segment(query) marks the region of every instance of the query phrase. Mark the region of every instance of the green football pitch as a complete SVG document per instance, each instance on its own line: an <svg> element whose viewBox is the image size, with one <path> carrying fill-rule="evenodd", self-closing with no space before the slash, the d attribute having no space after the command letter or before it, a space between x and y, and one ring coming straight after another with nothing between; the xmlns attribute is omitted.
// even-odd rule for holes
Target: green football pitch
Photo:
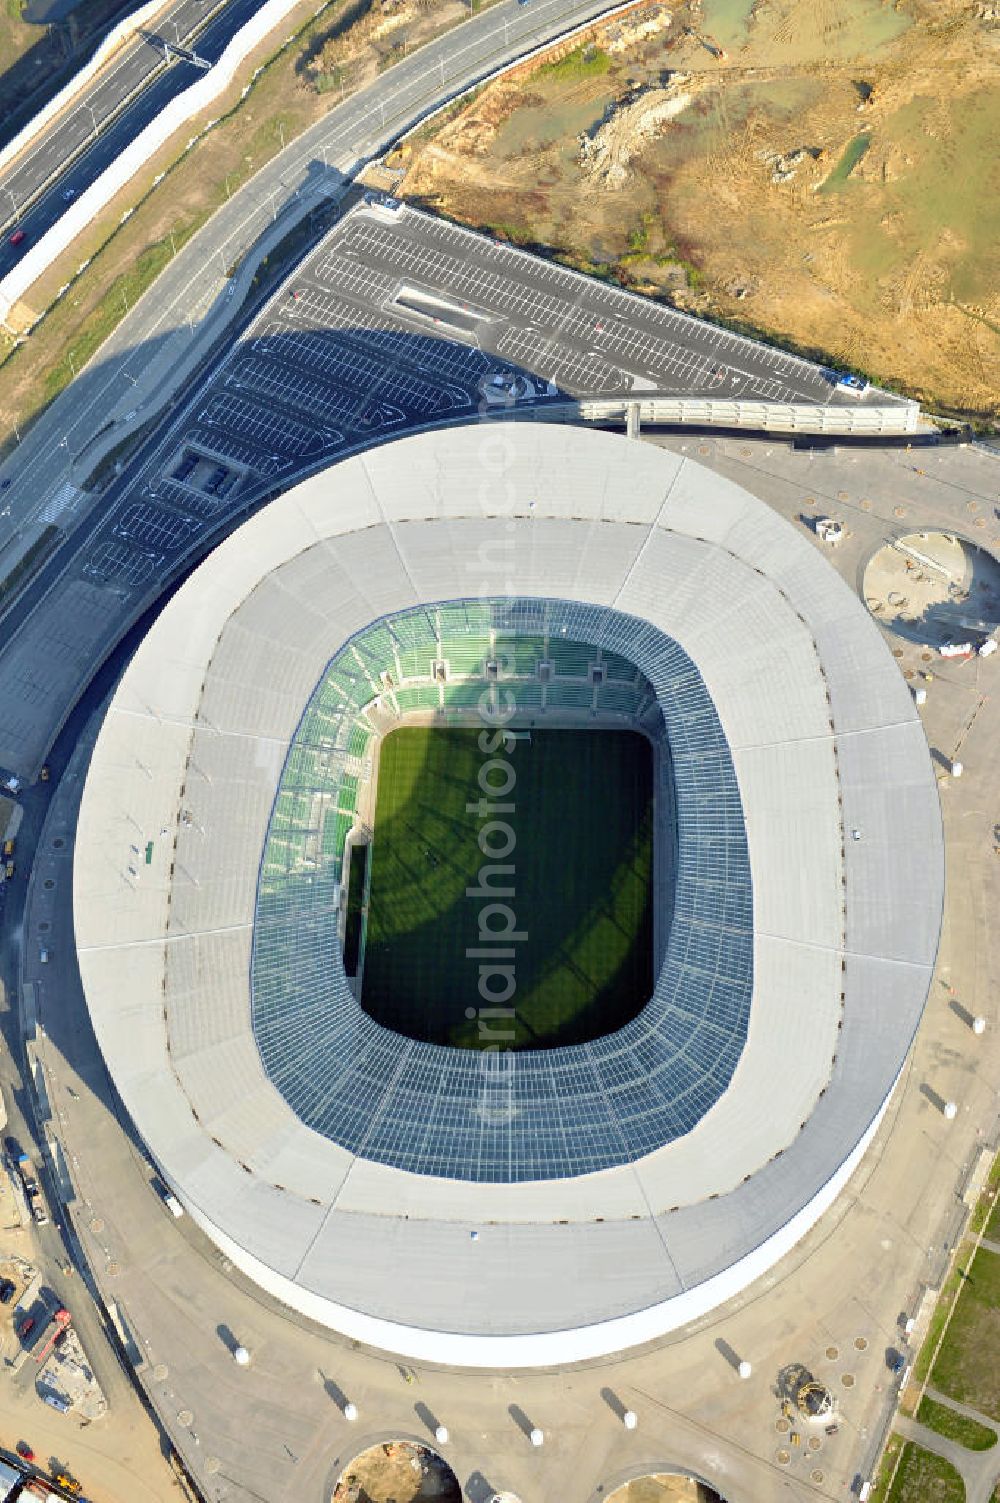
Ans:
<svg viewBox="0 0 1000 1503"><path fill-rule="evenodd" d="M480 750L480 730L420 728L397 729L383 741L380 757L361 1004L374 1019L410 1037L462 1047L536 1048L579 1043L614 1030L632 1018L648 1000L652 984L653 771L651 746L639 733L614 730L533 730L506 753ZM481 928L517 927L513 960L497 960L514 971L481 978L480 967L491 962L467 953L484 945ZM514 806L494 817L510 828L487 831L477 808L481 775L499 788L513 776L513 787L495 802ZM493 861L515 866L512 876L493 879L514 888L510 897L467 896L467 888L478 888L480 867ZM495 1005L514 1009L514 1020L481 1011ZM490 901L505 904L514 914L485 911ZM482 771L493 756L510 764ZM494 854L480 850L481 831ZM499 995L514 983L509 1001Z"/></svg>

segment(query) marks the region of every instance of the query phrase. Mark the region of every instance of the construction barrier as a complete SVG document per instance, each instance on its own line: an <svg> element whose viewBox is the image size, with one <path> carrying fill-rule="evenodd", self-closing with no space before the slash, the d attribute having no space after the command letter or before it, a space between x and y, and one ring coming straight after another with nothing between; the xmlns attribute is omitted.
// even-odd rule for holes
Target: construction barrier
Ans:
<svg viewBox="0 0 1000 1503"><path fill-rule="evenodd" d="M167 141L194 116L208 107L228 88L245 57L299 4L299 0L266 0L249 22L234 36L215 65L169 103L154 121L150 122L91 186L81 193L58 220L0 282L0 321L5 320L16 303L48 268Z"/></svg>

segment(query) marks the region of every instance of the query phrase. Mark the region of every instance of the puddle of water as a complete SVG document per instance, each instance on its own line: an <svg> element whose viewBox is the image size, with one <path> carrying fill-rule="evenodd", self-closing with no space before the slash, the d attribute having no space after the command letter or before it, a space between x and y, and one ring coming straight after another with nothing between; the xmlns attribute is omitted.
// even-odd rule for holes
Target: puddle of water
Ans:
<svg viewBox="0 0 1000 1503"><path fill-rule="evenodd" d="M754 0L706 0L703 11L703 22L697 29L719 43L728 50L740 46L745 39L750 15Z"/></svg>
<svg viewBox="0 0 1000 1503"><path fill-rule="evenodd" d="M881 0L841 0L838 4L806 3L800 0L784 0L776 5L764 0L752 25L743 28L747 52L759 55L762 62L772 63L778 60L783 64L843 58L868 58L912 25L912 17ZM726 4L733 4L735 0L722 0ZM734 38L734 46L739 44L740 38Z"/></svg>
<svg viewBox="0 0 1000 1503"><path fill-rule="evenodd" d="M610 91L606 97L560 102L557 97L550 97L542 104L519 108L501 127L496 138L494 150L500 159L509 161L528 151L541 150L559 142L568 158L575 159L578 149L577 137L590 129L600 120L611 97Z"/></svg>
<svg viewBox="0 0 1000 1503"><path fill-rule="evenodd" d="M862 159L871 145L871 136L867 131L855 137L848 143L835 167L819 187L818 191L822 193L837 191L846 185L854 169Z"/></svg>

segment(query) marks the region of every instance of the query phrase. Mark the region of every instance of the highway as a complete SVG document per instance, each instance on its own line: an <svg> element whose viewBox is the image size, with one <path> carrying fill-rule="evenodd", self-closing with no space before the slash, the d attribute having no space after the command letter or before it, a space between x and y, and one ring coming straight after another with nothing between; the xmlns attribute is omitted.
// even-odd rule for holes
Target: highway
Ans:
<svg viewBox="0 0 1000 1503"><path fill-rule="evenodd" d="M158 37L190 46L196 41L197 54L213 64L236 32L258 8L252 0L181 0L169 7L121 50L82 92L77 100L0 172L0 227L5 233L0 249L0 277L10 270L21 254L60 218L70 200L89 186L135 136L175 97L196 80L199 71L191 64L177 59L167 64ZM14 230L23 231L27 238L16 247L9 243Z"/></svg>
<svg viewBox="0 0 1000 1503"><path fill-rule="evenodd" d="M310 192L314 202L341 189L358 168L418 121L497 68L612 9L604 0L534 0L526 7L504 0L400 61L313 126L239 189L172 261L83 372L43 414L0 470L0 576L5 573L47 520L65 530L81 521L89 501L73 488L88 467L80 456L118 415L122 438L177 386L184 364L198 360L240 310L226 295L229 286L225 274L279 219L287 203L289 226L302 211L294 196Z"/></svg>

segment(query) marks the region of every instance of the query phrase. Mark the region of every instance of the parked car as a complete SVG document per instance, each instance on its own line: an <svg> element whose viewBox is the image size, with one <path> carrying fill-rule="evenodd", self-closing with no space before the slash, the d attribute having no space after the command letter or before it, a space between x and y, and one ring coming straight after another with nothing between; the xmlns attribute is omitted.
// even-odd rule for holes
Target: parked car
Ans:
<svg viewBox="0 0 1000 1503"><path fill-rule="evenodd" d="M860 395L867 391L868 387L868 382L859 377L850 374L840 376L837 383L839 387Z"/></svg>
<svg viewBox="0 0 1000 1503"><path fill-rule="evenodd" d="M21 1340L25 1339L35 1327L35 1319L30 1316L23 1321L18 1329L18 1335Z"/></svg>

